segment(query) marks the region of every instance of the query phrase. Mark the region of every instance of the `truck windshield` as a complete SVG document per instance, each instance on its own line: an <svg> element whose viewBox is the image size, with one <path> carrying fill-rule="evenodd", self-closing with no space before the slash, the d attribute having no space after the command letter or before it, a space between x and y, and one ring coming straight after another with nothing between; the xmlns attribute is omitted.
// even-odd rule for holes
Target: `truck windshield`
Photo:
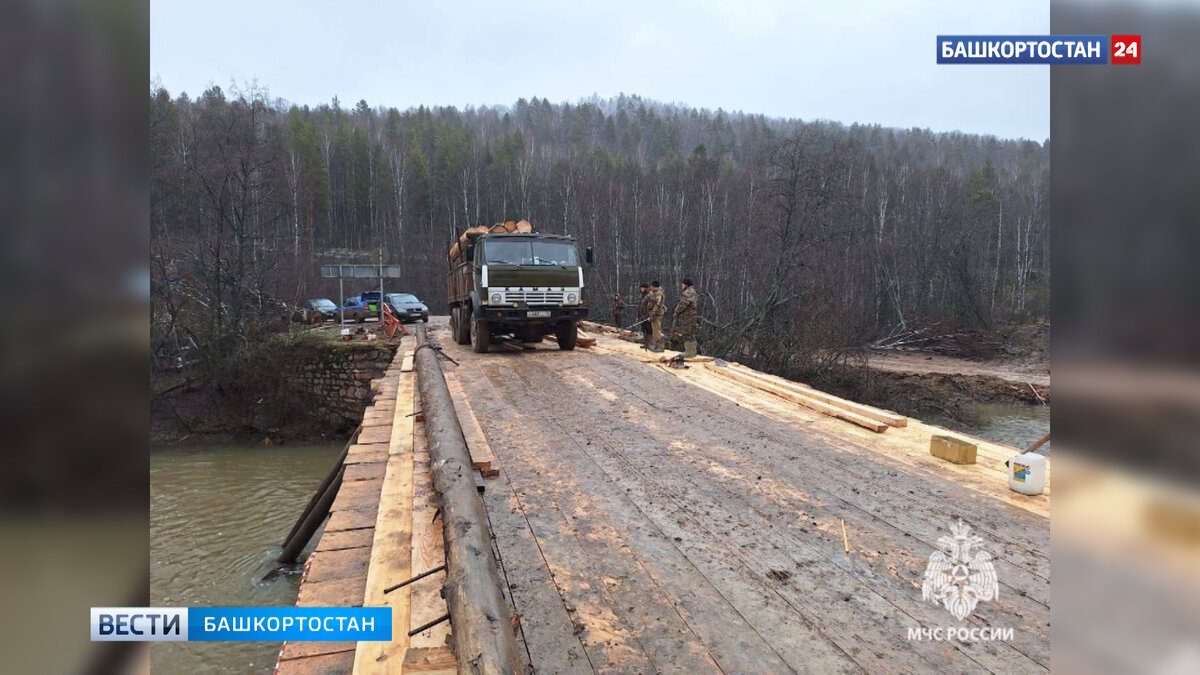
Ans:
<svg viewBox="0 0 1200 675"><path fill-rule="evenodd" d="M527 240L490 240L486 242L484 251L486 263L490 265L573 266L577 265L576 251L572 243L549 241Z"/></svg>

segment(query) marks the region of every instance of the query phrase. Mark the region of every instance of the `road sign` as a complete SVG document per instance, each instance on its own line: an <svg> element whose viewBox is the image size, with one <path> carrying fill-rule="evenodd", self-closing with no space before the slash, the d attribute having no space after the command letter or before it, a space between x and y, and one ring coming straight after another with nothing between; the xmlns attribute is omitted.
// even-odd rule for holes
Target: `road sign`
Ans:
<svg viewBox="0 0 1200 675"><path fill-rule="evenodd" d="M321 276L325 278L400 278L400 265L376 265L346 264L344 265L322 265L321 270Z"/></svg>

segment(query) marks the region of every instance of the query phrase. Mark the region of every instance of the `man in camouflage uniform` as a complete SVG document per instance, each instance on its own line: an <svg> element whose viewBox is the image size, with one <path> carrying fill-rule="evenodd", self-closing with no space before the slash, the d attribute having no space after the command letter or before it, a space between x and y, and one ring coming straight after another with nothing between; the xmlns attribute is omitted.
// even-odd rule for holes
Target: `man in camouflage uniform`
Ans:
<svg viewBox="0 0 1200 675"><path fill-rule="evenodd" d="M684 278L681 282L681 296L674 310L674 333L683 343L683 350L685 357L693 357L697 355L698 344L696 338L696 333L698 326L698 295L690 278Z"/></svg>
<svg viewBox="0 0 1200 675"><path fill-rule="evenodd" d="M648 349L651 347L652 330L649 321L651 306L651 297L648 284L642 283L639 285L640 297L636 312L636 320L640 322L640 328L643 334L643 348Z"/></svg>
<svg viewBox="0 0 1200 675"><path fill-rule="evenodd" d="M652 345L649 351L660 352L664 351L664 340L662 330L663 318L666 312L665 305L665 295L660 282L654 281L651 285L650 320L652 335L651 339Z"/></svg>
<svg viewBox="0 0 1200 675"><path fill-rule="evenodd" d="M623 327L622 316L625 309L625 303L619 294L614 294L612 298L612 318L614 326L621 328Z"/></svg>

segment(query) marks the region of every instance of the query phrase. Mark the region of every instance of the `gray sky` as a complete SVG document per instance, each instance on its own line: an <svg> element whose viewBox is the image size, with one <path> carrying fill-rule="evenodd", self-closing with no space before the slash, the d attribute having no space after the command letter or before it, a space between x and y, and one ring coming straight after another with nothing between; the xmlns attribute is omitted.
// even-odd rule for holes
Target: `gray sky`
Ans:
<svg viewBox="0 0 1200 675"><path fill-rule="evenodd" d="M1049 66L936 65L936 34L1048 34L1049 0L874 0L603 1L365 2L358 0L151 0L151 75L175 95L184 91L194 96L210 85L257 82L273 95L301 104L320 104L338 96L345 107L363 99L373 106L513 104L520 96L572 102L593 95L637 94L655 100L777 116L963 131L1043 140L1049 136Z"/></svg>

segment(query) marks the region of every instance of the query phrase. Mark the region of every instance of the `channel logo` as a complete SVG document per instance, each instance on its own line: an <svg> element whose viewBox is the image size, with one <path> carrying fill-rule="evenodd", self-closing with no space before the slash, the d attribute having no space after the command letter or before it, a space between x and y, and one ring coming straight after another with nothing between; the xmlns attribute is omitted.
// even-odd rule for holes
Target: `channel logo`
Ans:
<svg viewBox="0 0 1200 675"><path fill-rule="evenodd" d="M1141 35L1061 35L1039 36L938 35L937 40L937 64L1024 64L1061 65L1082 64L1101 65L1109 63L1110 54L1114 64L1140 64Z"/></svg>
<svg viewBox="0 0 1200 675"><path fill-rule="evenodd" d="M203 607L199 608L137 607L91 607L91 641L136 641L140 642L185 641L390 641L392 637L392 611L387 607L355 608L325 607Z"/></svg>

